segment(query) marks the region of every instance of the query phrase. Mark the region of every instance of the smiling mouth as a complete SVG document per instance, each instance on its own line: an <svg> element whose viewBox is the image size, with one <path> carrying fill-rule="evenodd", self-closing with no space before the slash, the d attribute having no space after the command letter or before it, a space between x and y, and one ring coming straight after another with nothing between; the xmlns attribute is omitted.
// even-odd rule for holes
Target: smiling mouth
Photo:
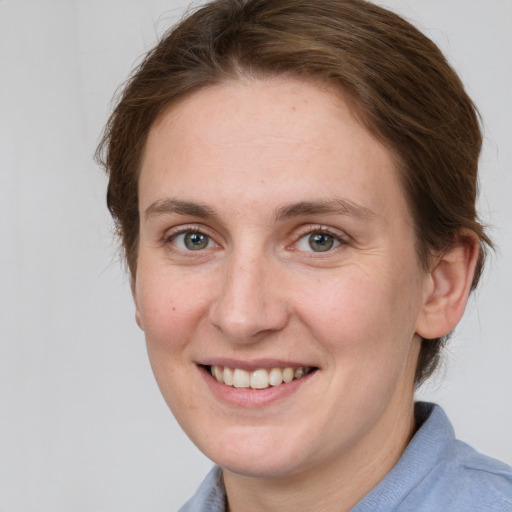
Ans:
<svg viewBox="0 0 512 512"><path fill-rule="evenodd" d="M206 367L210 374L219 382L228 386L237 388L266 389L270 387L277 386L291 382L291 381L300 379L313 372L317 368L304 366L295 368L291 367L264 369L257 369L253 371L247 371L242 369L225 367L214 365Z"/></svg>

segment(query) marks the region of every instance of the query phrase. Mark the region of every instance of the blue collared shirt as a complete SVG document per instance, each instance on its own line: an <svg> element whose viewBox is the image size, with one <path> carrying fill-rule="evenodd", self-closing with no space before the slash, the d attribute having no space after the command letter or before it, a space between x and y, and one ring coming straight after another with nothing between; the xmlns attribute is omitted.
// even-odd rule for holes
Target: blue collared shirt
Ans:
<svg viewBox="0 0 512 512"><path fill-rule="evenodd" d="M416 417L420 427L397 464L377 486L372 489L350 512L512 512L512 467L479 453L469 446L457 440L452 426L442 409L435 404L419 403L416 406ZM221 469L216 466L207 476L194 496L181 508L178 512L226 512L226 498Z"/></svg>

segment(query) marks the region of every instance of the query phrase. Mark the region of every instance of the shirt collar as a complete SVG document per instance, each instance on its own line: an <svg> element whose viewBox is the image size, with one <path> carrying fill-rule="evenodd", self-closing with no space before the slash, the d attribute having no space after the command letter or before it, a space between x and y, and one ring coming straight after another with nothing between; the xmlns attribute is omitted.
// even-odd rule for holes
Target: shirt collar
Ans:
<svg viewBox="0 0 512 512"><path fill-rule="evenodd" d="M395 510L407 495L415 489L419 482L429 474L448 454L455 441L455 433L451 424L444 412L439 406L430 403L418 402L415 406L415 415L418 429L402 456L392 470L353 508L350 512L366 512L370 510L377 512Z"/></svg>
<svg viewBox="0 0 512 512"><path fill-rule="evenodd" d="M436 405L418 401L415 405L415 415L418 429L403 455L395 466L378 485L374 487L350 512L366 512L370 510L376 512L394 510L399 503L413 490L420 480L432 470L446 454L455 439L454 431L448 419L442 409ZM227 508L226 494L221 469L215 466L203 481L195 495L178 512L225 512Z"/></svg>

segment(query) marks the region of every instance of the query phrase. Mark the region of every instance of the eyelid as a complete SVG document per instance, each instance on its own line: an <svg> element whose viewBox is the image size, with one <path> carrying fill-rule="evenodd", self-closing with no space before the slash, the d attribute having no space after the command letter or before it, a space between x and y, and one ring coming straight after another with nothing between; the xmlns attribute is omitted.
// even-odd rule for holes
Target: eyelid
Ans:
<svg viewBox="0 0 512 512"><path fill-rule="evenodd" d="M304 226L299 228L293 237L293 242L287 245L287 249L292 250L296 249L296 244L304 237L316 233L321 233L329 235L333 237L340 242L340 246L352 244L352 238L345 232L329 226L320 224L313 224ZM179 235L190 232L197 233L201 233L209 237L214 244L219 248L224 245L219 242L217 233L212 233L212 230L203 224L193 223L175 226L165 231L162 236L161 241L163 246L171 245L174 238ZM174 245L175 250L182 252L195 252L193 251L185 251L179 248ZM307 251L321 256L322 252ZM332 252L332 250L325 252L328 253Z"/></svg>
<svg viewBox="0 0 512 512"><path fill-rule="evenodd" d="M188 233L200 233L205 235L209 237L216 247L221 247L221 244L217 241L217 237L211 233L211 230L205 226L200 224L187 224L183 225L176 226L165 231L162 237L161 242L163 246L173 245L174 249L181 252L194 252L196 251L188 251L179 248L172 242L177 236ZM196 252L200 252L207 250L205 249Z"/></svg>
<svg viewBox="0 0 512 512"><path fill-rule="evenodd" d="M295 241L288 247L296 250L296 246L300 240L309 235L319 233L329 235L340 242L336 247L324 253L312 251L303 251L317 255L325 255L332 252L340 246L351 244L351 237L344 232L326 225L317 224L315 225L308 225L301 229L295 236Z"/></svg>

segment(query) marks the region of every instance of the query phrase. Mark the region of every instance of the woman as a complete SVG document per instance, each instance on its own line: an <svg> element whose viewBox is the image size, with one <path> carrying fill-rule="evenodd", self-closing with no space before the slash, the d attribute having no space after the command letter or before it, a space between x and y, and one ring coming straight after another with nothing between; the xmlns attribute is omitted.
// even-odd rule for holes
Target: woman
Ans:
<svg viewBox="0 0 512 512"><path fill-rule="evenodd" d="M450 423L439 406L414 403L414 389L435 370L441 347L462 316L469 293L477 285L489 241L475 212L477 164L482 139L475 110L459 79L434 44L400 17L362 0L222 0L205 5L170 31L147 57L130 80L108 124L100 151L109 177L108 204L118 226L131 275L137 322L145 333L151 364L164 398L190 439L217 465L182 511L319 510L509 510L512 506L512 471L508 466L479 454L455 439Z"/></svg>

